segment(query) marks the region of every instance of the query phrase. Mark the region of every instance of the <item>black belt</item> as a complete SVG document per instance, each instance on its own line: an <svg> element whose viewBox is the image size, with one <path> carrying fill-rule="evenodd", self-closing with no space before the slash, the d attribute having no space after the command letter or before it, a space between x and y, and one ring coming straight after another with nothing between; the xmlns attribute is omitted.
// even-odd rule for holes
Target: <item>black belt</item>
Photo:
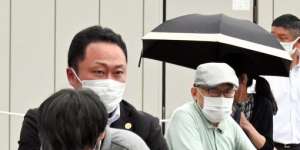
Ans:
<svg viewBox="0 0 300 150"><path fill-rule="evenodd" d="M286 149L299 147L300 149L300 144L285 144L274 142L275 147L282 148Z"/></svg>

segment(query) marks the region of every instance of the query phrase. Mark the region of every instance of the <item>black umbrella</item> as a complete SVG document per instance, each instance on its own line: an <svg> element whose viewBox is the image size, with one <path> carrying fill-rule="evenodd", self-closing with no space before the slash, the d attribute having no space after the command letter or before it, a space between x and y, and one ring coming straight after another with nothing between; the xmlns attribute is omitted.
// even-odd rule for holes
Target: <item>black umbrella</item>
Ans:
<svg viewBox="0 0 300 150"><path fill-rule="evenodd" d="M232 66L237 72L243 72L254 75L267 75L288 76L289 71L290 57L288 53L284 51L280 44L272 35L262 28L255 24L249 21L232 18L222 14L214 15L206 15L192 14L190 15L182 16L165 22L143 37L143 48L141 56L142 57L163 61L179 65L195 69L199 64L209 62L225 62Z"/></svg>

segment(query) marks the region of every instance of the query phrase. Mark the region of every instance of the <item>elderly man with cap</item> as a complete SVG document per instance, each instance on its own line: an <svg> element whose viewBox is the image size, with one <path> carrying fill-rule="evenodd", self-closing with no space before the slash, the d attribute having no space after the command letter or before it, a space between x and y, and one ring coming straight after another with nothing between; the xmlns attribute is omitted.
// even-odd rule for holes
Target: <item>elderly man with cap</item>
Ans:
<svg viewBox="0 0 300 150"><path fill-rule="evenodd" d="M232 108L234 94L238 86L238 79L233 69L228 65L224 63L206 63L198 66L196 72L194 84L191 90L191 94L194 100L183 105L175 110L170 120L166 135L166 139L170 150L244 150L249 150L256 149L239 126L230 116Z"/></svg>

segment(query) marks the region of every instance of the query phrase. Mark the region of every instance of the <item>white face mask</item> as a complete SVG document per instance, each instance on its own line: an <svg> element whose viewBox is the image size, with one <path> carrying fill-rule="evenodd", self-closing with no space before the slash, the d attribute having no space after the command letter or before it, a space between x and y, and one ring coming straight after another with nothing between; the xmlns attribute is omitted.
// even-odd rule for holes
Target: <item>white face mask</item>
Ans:
<svg viewBox="0 0 300 150"><path fill-rule="evenodd" d="M108 113L110 113L114 111L116 109L123 98L123 97L125 90L126 84L121 82L116 81L111 79L95 80L83 80L81 81L73 69L72 69L77 79L81 82L82 86L82 88L88 88L94 91L100 98L100 99L104 104L106 108Z"/></svg>
<svg viewBox="0 0 300 150"><path fill-rule="evenodd" d="M205 116L210 122L214 123L218 123L222 121L222 120L230 115L232 111L233 98L217 97L208 97L204 96L203 106L202 111Z"/></svg>
<svg viewBox="0 0 300 150"><path fill-rule="evenodd" d="M288 42L280 42L280 43L284 49L288 52L289 52L290 55L294 53L296 49L297 48L294 48L295 43L300 39L300 37L297 37L294 41Z"/></svg>

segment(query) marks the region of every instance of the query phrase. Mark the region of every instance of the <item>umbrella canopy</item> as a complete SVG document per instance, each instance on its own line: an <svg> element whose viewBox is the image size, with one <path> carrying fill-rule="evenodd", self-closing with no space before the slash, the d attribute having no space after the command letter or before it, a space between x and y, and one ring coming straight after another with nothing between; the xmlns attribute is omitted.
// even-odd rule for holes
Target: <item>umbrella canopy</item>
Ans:
<svg viewBox="0 0 300 150"><path fill-rule="evenodd" d="M288 76L289 72L290 56L282 47L278 41L268 32L259 26L249 21L232 18L222 14L214 15L208 15L193 14L189 15L183 16L168 21L160 25L143 37L143 48L141 57L154 59L195 69L199 64L209 62L225 62L232 66L236 71L242 73L242 72L254 75L267 75Z"/></svg>

